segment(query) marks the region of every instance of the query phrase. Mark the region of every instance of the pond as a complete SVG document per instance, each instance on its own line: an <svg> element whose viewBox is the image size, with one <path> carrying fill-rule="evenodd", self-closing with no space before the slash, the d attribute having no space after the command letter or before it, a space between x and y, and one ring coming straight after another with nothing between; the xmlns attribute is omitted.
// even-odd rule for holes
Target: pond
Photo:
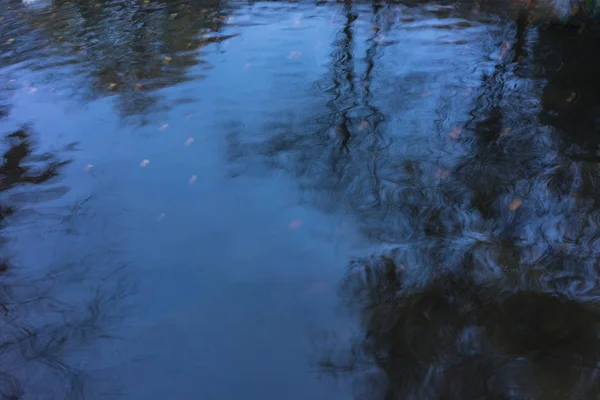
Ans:
<svg viewBox="0 0 600 400"><path fill-rule="evenodd" d="M126 0L0 0L0 280L0 397L8 399L241 399L593 399L599 395L600 271L600 32L595 25L560 27L539 21L527 25L514 2L274 2Z"/></svg>

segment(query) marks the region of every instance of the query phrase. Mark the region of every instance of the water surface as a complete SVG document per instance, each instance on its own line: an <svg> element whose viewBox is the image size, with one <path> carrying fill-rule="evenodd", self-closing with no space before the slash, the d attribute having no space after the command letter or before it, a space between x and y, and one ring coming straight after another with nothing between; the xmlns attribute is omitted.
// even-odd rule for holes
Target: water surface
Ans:
<svg viewBox="0 0 600 400"><path fill-rule="evenodd" d="M0 1L0 130L3 135L0 198L2 249L0 305L2 316L0 395L7 398L46 399L174 398L399 399L590 399L598 396L598 213L600 109L597 48L600 32L593 26L574 29L517 25L514 6L497 3L338 2L38 1Z"/></svg>

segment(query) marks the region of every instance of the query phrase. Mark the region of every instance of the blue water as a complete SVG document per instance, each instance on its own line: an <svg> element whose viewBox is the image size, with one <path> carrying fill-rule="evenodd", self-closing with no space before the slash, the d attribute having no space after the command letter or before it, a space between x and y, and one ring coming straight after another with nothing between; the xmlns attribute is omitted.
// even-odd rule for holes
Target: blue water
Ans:
<svg viewBox="0 0 600 400"><path fill-rule="evenodd" d="M525 312L516 323L490 305L512 290L561 296L587 306L596 300L596 150L597 142L595 58L584 54L597 43L596 33L555 32L535 25L520 33L513 10L497 5L424 3L416 4L139 1L21 3L0 1L0 132L5 138L0 202L2 206L3 306L0 397L34 399L240 399L347 399L366 391L369 398L591 398L596 387L572 382L595 382L595 369L566 377L564 386L538 357L557 348L562 367L581 354L566 333L541 350L500 335L496 324L530 332L542 342L547 332ZM370 292L363 287L353 291L360 313L346 306L351 261L392 251L404 276L402 290L384 296L395 277ZM438 278L466 270L474 272L464 289L444 289L460 310L483 310L491 320L454 314L454 306L435 300ZM489 297L479 309L460 296L474 286ZM395 299L411 295L412 286L431 297L431 305ZM555 316L560 326L596 325L594 312L573 322ZM492 382L471 392L455 382ZM531 278L519 278L533 265L548 267ZM518 298L516 309L529 310L532 297ZM396 351L395 340L414 345L412 352ZM487 360L461 369L460 359ZM482 339L479 331L490 328L496 339ZM533 314L546 315L543 296ZM345 368L344 359L368 360ZM51 165L57 176L40 179ZM335 380L327 370L339 370Z"/></svg>

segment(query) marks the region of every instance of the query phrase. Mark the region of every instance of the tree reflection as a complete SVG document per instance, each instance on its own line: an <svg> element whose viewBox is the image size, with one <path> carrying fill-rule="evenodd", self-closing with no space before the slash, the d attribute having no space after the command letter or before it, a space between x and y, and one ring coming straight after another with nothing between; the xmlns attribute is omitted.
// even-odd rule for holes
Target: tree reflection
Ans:
<svg viewBox="0 0 600 400"><path fill-rule="evenodd" d="M589 61L593 40L582 37L572 51L569 42L552 48L552 31L541 31L538 43L530 50L522 14L510 31L514 36L505 38L500 57L484 54L486 61L500 58L482 78L460 134L435 144L444 158L392 152L382 131L386 117L371 104L373 75L380 41L377 36L368 39L365 72L359 90L354 71L352 6L343 5L344 22L336 37L328 76L332 98L328 104L330 114L318 120L314 136L290 129L272 137L255 149L270 157L285 151L287 163L276 165L295 172L305 187L325 194L314 201L324 209L345 209L355 217L370 240L386 242L394 250L353 262L341 292L359 315L362 331L347 351L321 363L328 372L357 374L364 390L356 394L360 398L400 399L525 398L594 398L599 395L598 379L600 311L597 303L600 274L598 268L598 179L593 100L597 95L595 80L584 86L589 77L562 57L576 51ZM332 129L348 139L341 148L326 143L324 133ZM328 169L321 163L326 148L332 148L332 163ZM541 89L539 71L550 71L547 85ZM551 92L562 85L558 103L549 101ZM348 122L366 120L366 130ZM372 11L374 22L380 13L377 4ZM538 87L543 94L539 108ZM558 55L562 60L549 68Z"/></svg>
<svg viewBox="0 0 600 400"><path fill-rule="evenodd" d="M544 90L542 120L551 123L558 135L536 122L530 111L514 106L513 80L521 57L510 57L496 65L493 75L485 76L465 130L469 137L462 140L469 151L433 193L421 189L415 202L422 205L410 221L413 231L419 232L419 240L407 245L400 244L387 254L354 261L342 287L342 294L360 317L361 332L348 351L321 363L327 372L351 372L359 376L359 398L389 399L536 398L542 399L595 398L600 395L598 334L600 326L598 251L596 244L598 225L597 129L594 119L597 79L572 65L578 62L570 46L547 46L543 57L532 60L551 72L549 81ZM580 46L598 42L585 36L577 41ZM513 53L521 55L523 42L517 38ZM592 46L575 50L588 59ZM577 91L581 103L569 99L569 90ZM525 198L524 206L511 206L515 198ZM574 55L564 60L564 52ZM559 72L570 62L567 72Z"/></svg>
<svg viewBox="0 0 600 400"><path fill-rule="evenodd" d="M567 145L574 144L588 154L596 154L600 142L597 135L600 130L600 79L596 67L600 62L600 57L596 52L591 50L596 48L600 42L600 35L597 29L589 29L582 31L578 31L570 29L547 29L539 31L540 36L534 48L536 60L543 69L543 78L548 79L542 95L542 104L544 109L540 119L554 127Z"/></svg>
<svg viewBox="0 0 600 400"><path fill-rule="evenodd" d="M600 311L594 302L571 298L563 294L531 290L517 290L499 283L480 284L478 276L465 272L436 274L422 286L413 285L407 275L411 266L405 266L388 256L355 262L346 280L342 291L359 314L363 333L352 346L351 352L322 364L330 372L345 370L359 375L361 391L358 398L400 399L411 398L443 399L482 398L498 399L515 398L592 398L598 395L597 364L600 356L597 335L600 319Z"/></svg>
<svg viewBox="0 0 600 400"><path fill-rule="evenodd" d="M108 95L117 95L118 103L117 108L123 117L136 116L144 117L154 111L165 109L171 106L161 100L159 89L178 84L198 77L202 69L209 67L199 56L200 49L212 43L226 40L229 36L222 36L218 34L227 16L220 1L187 2L183 1L102 1L98 2L57 0L47 7L37 10L28 10L20 3L4 0L5 5L3 26L14 28L9 32L3 33L0 26L0 37L20 35L13 47L15 51L6 53L3 58L7 65L21 63L35 71L42 71L51 77L64 75L78 87L72 91L74 95L92 98ZM194 99L182 98L176 100L183 103Z"/></svg>
<svg viewBox="0 0 600 400"><path fill-rule="evenodd" d="M77 262L68 261L58 266L41 259L40 266L24 265L9 255L12 248L11 233L26 216L25 209L31 210L33 204L42 200L54 200L66 193L53 185L68 161L61 160L54 154L41 154L36 151L32 136L26 128L6 136L6 147L0 166L0 241L3 257L0 261L0 323L1 327L0 344L0 397L4 399L31 398L84 398L88 392L85 388L87 381L83 360L79 360L73 351L90 345L91 341L110 337L111 325L119 315L119 304L130 291L123 270L106 264L99 268L89 265L82 260Z"/></svg>

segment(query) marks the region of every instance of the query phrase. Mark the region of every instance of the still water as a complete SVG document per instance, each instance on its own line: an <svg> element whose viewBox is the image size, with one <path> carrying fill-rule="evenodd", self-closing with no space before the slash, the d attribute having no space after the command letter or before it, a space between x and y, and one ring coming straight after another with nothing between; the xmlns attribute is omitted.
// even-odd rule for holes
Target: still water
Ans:
<svg viewBox="0 0 600 400"><path fill-rule="evenodd" d="M518 26L514 6L501 2L301 2L0 0L0 129L3 159L0 169L0 315L0 399L377 399L595 399L600 393L600 290L600 74L600 31L591 26L564 28L542 25Z"/></svg>

